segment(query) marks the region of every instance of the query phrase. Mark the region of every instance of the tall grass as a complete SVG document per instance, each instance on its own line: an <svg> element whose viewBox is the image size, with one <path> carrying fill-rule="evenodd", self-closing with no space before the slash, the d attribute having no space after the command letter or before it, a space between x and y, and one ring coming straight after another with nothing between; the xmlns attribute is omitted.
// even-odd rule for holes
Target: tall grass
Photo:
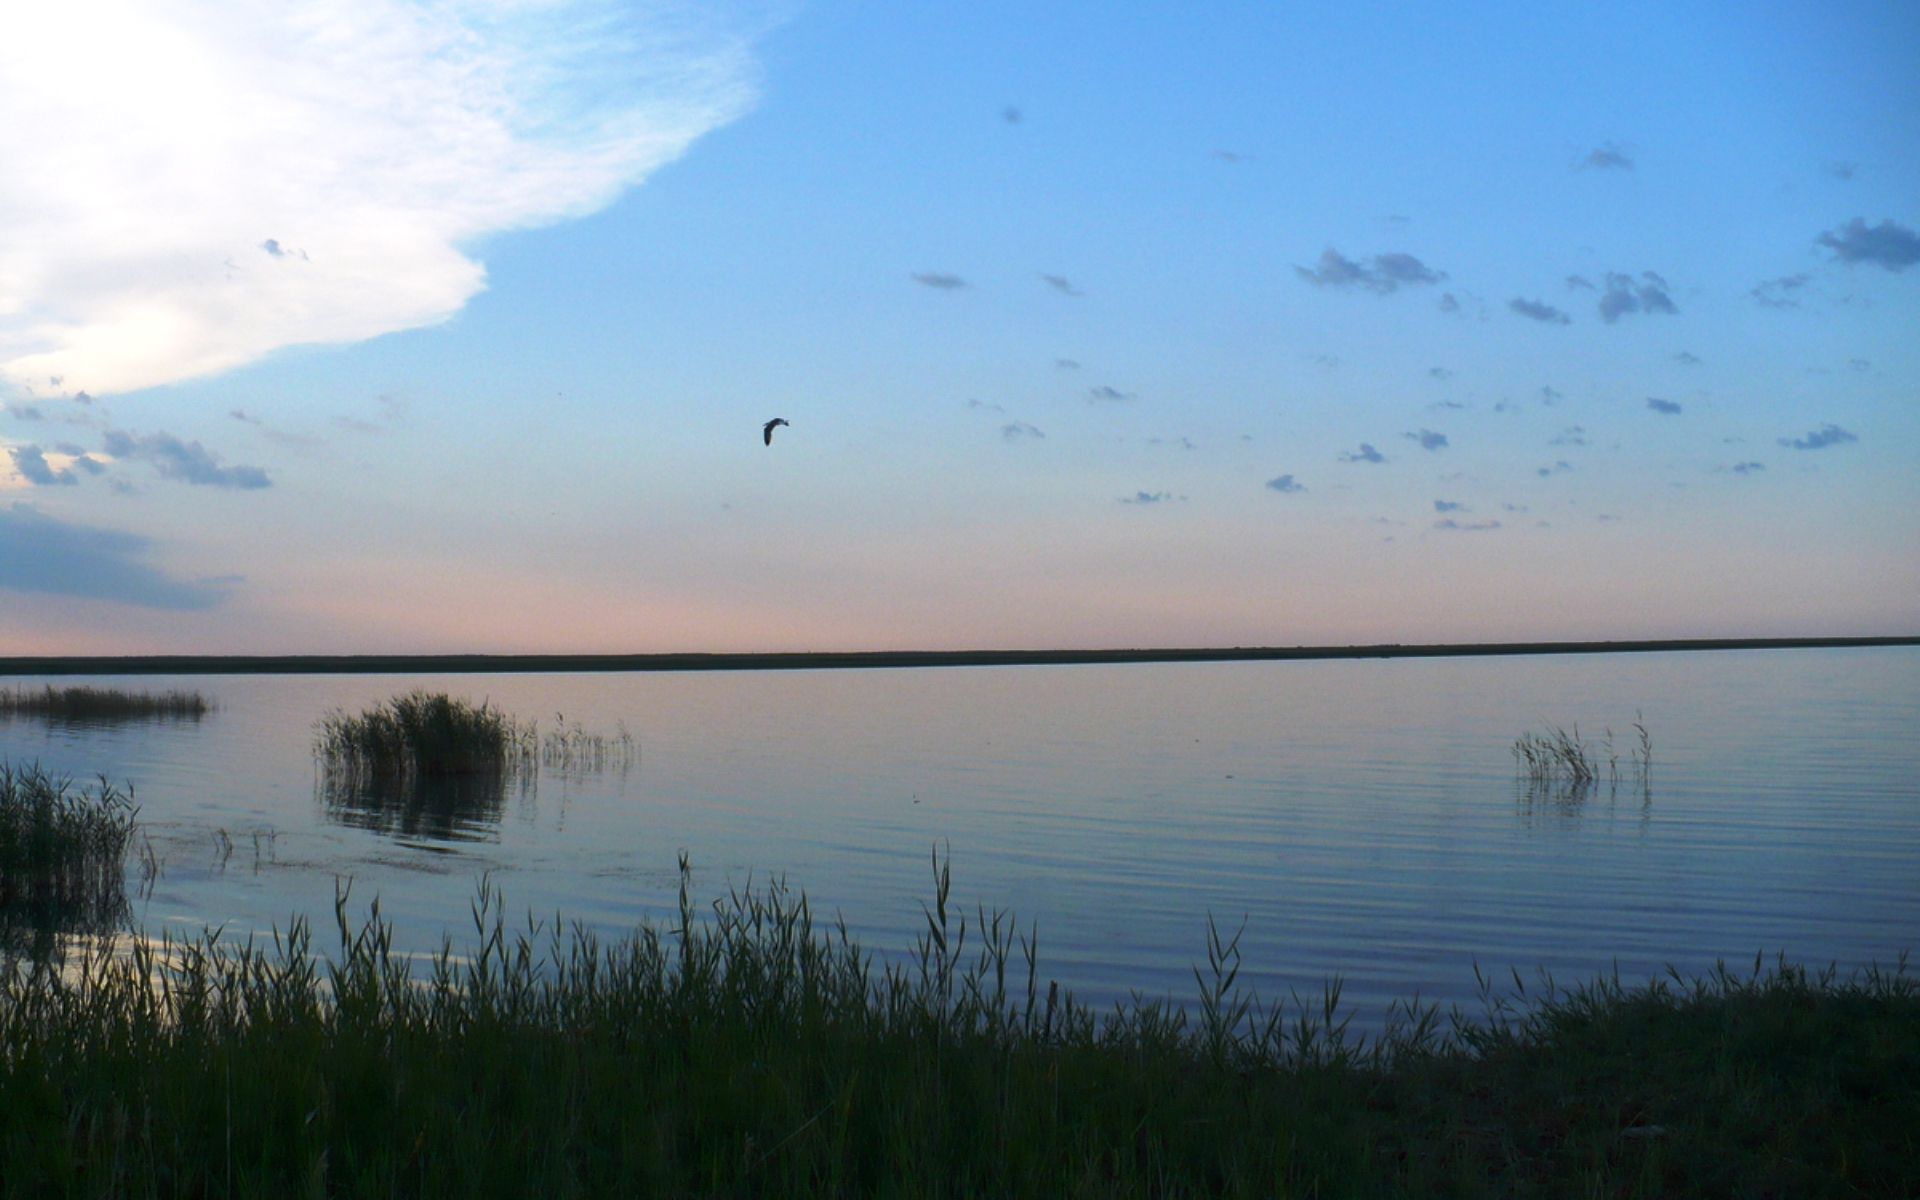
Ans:
<svg viewBox="0 0 1920 1200"><path fill-rule="evenodd" d="M585 729L578 721L569 723L563 714L556 714L554 728L539 736L540 762L543 767L568 774L598 774L609 770L624 773L638 764L640 756L639 743L621 722L612 736Z"/></svg>
<svg viewBox="0 0 1920 1200"><path fill-rule="evenodd" d="M330 769L365 780L384 780L503 775L530 763L536 746L518 721L483 701L478 705L444 694L415 689L352 716L338 709L325 715L319 723L316 753Z"/></svg>
<svg viewBox="0 0 1920 1200"><path fill-rule="evenodd" d="M330 817L343 823L388 834L446 839L484 837L500 819L510 795L532 796L541 768L569 775L629 770L640 760L638 743L622 724L611 737L557 717L556 727L542 734L536 722L522 721L492 706L416 689L353 715L335 709L317 725L315 754L320 766L319 792Z"/></svg>
<svg viewBox="0 0 1920 1200"><path fill-rule="evenodd" d="M1592 752L1582 740L1576 725L1571 733L1561 727L1542 734L1527 733L1518 738L1511 749L1518 767L1531 781L1547 785L1560 784L1576 787L1589 786L1598 776L1598 763Z"/></svg>
<svg viewBox="0 0 1920 1200"><path fill-rule="evenodd" d="M130 797L102 779L96 789L74 789L70 780L49 774L39 767L0 763L0 951L9 957L25 949L42 960L53 950L52 939L67 932L105 932L126 916L125 859L134 834L136 809Z"/></svg>
<svg viewBox="0 0 1920 1200"><path fill-rule="evenodd" d="M141 941L124 957L94 952L62 973L0 975L0 1193L212 1195L1084 1196L1910 1194L1920 1183L1920 994L1902 969L1841 980L1788 966L1624 989L1617 980L1490 1001L1481 1019L1404 1006L1382 1039L1348 1037L1336 993L1272 1006L1238 988L1238 941L1210 928L1196 1012L1148 998L1098 1012L1041 980L1036 937L1002 913L957 911L942 864L915 953L883 967L782 883L731 892L703 910L691 899L684 859L678 915L611 944L556 919L510 929L498 893L482 882L470 947L416 964L395 952L377 904L358 926L337 894L338 953L321 959L303 921L265 943Z"/></svg>
<svg viewBox="0 0 1920 1200"><path fill-rule="evenodd" d="M72 724L106 723L139 720L201 720L212 708L207 699L197 691L133 692L118 689L81 686L58 688L48 685L40 689L22 688L0 689L0 719L28 718Z"/></svg>

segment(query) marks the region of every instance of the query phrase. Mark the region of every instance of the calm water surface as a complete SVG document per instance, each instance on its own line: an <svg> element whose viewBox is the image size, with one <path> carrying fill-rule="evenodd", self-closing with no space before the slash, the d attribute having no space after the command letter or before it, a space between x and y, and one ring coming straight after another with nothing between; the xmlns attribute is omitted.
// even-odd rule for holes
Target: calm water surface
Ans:
<svg viewBox="0 0 1920 1200"><path fill-rule="evenodd" d="M0 721L0 757L132 784L164 871L134 910L145 929L264 931L301 913L330 930L336 880L351 880L356 914L377 894L402 947L425 951L466 938L477 879L489 873L514 910L563 915L614 934L672 912L678 852L689 854L700 896L782 875L882 955L909 948L931 889L929 848L951 854L955 899L1010 909L1038 926L1043 976L1102 1002L1137 991L1189 996L1210 913L1228 928L1245 921L1243 978L1266 994L1314 991L1337 973L1366 1021L1392 998L1472 999L1475 968L1580 979L1617 968L1628 979L1779 952L1813 964L1890 963L1920 937L1920 649L1899 648L1482 659L1014 667L702 674L109 678L69 681L139 689L198 688L219 705L203 722L78 728ZM381 827L321 796L311 749L314 721L336 706L351 712L417 685L481 700L550 726L556 713L607 733L623 722L642 747L636 768L586 776L551 772L450 824ZM1521 732L1576 723L1591 742L1611 726L1622 758L1622 782L1570 800L1517 787L1510 746ZM1651 785L1642 792L1624 761L1636 712L1654 737Z"/></svg>

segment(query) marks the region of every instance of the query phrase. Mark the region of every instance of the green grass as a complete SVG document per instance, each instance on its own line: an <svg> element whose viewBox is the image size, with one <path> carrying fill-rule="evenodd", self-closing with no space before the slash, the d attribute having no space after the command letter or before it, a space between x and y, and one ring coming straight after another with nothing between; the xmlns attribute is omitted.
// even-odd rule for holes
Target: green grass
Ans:
<svg viewBox="0 0 1920 1200"><path fill-rule="evenodd" d="M133 692L118 689L77 686L57 689L50 685L40 689L18 688L0 689L0 719L27 718L76 724L118 722L138 720L200 720L212 709L207 699L197 691Z"/></svg>
<svg viewBox="0 0 1920 1200"><path fill-rule="evenodd" d="M1403 1006L1382 1038L1349 1037L1336 993L1271 1007L1239 989L1237 943L1209 928L1193 1010L1143 998L1098 1012L1043 981L1035 938L998 913L957 913L941 866L918 947L900 962L878 965L837 925L817 924L805 898L779 884L728 894L703 912L688 896L684 866L678 919L610 945L556 921L509 931L498 894L482 883L471 947L417 965L396 953L378 910L356 927L338 898L339 951L320 959L302 922L270 944L140 942L119 958L97 951L57 972L0 977L0 1195L341 1196L1369 1196L1902 1195L1920 1191L1920 990L1900 969L1841 980L1783 964L1755 972L1492 997L1474 1019Z"/></svg>
<svg viewBox="0 0 1920 1200"><path fill-rule="evenodd" d="M130 798L102 779L96 789L74 789L70 780L47 773L39 767L0 763L0 956L10 957L25 950L35 960L44 960L53 950L52 940L62 933L107 931L123 921L127 908L124 880L126 856L134 835L136 810Z"/></svg>

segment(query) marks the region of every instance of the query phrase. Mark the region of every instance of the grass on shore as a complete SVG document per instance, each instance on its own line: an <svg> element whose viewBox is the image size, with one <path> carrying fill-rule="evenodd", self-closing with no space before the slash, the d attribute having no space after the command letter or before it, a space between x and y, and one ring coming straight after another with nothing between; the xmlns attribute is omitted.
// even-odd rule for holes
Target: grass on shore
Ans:
<svg viewBox="0 0 1920 1200"><path fill-rule="evenodd" d="M126 913L125 860L133 839L136 809L130 797L102 779L96 789L75 789L69 779L51 775L37 765L17 766L0 762L0 957L10 957L26 948L31 958L44 961L53 948L52 939L62 932L104 932L119 923Z"/></svg>
<svg viewBox="0 0 1920 1200"><path fill-rule="evenodd" d="M139 720L201 720L212 708L207 699L197 691L132 692L119 689L78 686L58 688L48 685L40 689L22 688L0 689L0 719L25 718L76 724L121 722Z"/></svg>
<svg viewBox="0 0 1920 1200"><path fill-rule="evenodd" d="M1314 1001L1269 1006L1239 989L1237 943L1210 928L1194 1012L1144 997L1101 1013L1041 982L1034 934L983 910L970 922L950 906L944 866L914 955L878 969L841 926L818 927L805 898L777 884L727 895L702 914L689 898L684 863L678 920L610 945L553 921L510 935L498 896L484 881L474 911L476 944L464 958L445 950L420 972L395 953L378 909L356 928L338 897L339 954L319 960L300 921L272 944L142 942L119 958L97 951L59 972L0 976L0 1195L96 1195L1221 1196L1890 1195L1920 1191L1920 988L1900 969L1841 980L1788 965L1624 988L1617 980L1492 1000L1474 1020L1401 1007L1384 1038L1349 1038L1334 986Z"/></svg>

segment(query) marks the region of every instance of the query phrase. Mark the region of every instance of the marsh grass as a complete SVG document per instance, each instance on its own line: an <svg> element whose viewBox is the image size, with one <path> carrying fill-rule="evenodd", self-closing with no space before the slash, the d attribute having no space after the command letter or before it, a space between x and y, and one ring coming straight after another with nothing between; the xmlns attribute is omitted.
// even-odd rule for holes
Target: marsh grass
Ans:
<svg viewBox="0 0 1920 1200"><path fill-rule="evenodd" d="M25 952L31 959L44 960L54 952L56 939L63 934L108 932L126 918L125 863L135 830L136 811L132 799L102 778L95 789L75 789L70 780L49 774L38 766L0 765L0 956L10 957Z"/></svg>
<svg viewBox="0 0 1920 1200"><path fill-rule="evenodd" d="M1788 965L1624 988L1618 980L1486 997L1480 1018L1400 1005L1382 1037L1350 1037L1333 984L1321 996L1270 1004L1238 987L1239 943L1210 924L1195 1008L1142 997L1100 1012L1041 980L1036 935L999 912L957 910L942 863L915 951L883 967L781 882L729 892L704 910L691 899L684 857L677 916L611 944L557 920L509 924L499 894L482 881L469 948L416 963L395 951L378 906L357 926L336 894L337 953L319 957L301 920L269 943L141 941L120 957L95 951L63 972L0 977L0 1194L873 1196L1896 1195L1920 1188L1920 997L1903 968L1840 979Z"/></svg>
<svg viewBox="0 0 1920 1200"><path fill-rule="evenodd" d="M1597 787L1604 771L1610 797L1617 797L1623 780L1641 800L1643 809L1651 805L1652 739L1639 712L1631 727L1636 738L1627 748L1627 771L1623 778L1620 754L1611 727L1596 746L1583 741L1577 725L1570 731L1557 727L1542 733L1526 733L1516 740L1511 749L1523 790L1523 802L1529 808L1548 804L1566 814L1578 812Z"/></svg>
<svg viewBox="0 0 1920 1200"><path fill-rule="evenodd" d="M639 744L622 724L611 737L556 716L556 727L542 734L536 722L519 720L485 702L478 703L417 689L353 715L337 709L323 717L316 729L315 755L320 767L317 793L331 820L395 836L466 840L490 836L511 797L532 798L541 768L568 776L628 771L639 763Z"/></svg>
<svg viewBox="0 0 1920 1200"><path fill-rule="evenodd" d="M539 754L537 732L492 706L416 689L353 715L335 709L318 723L314 754L320 766L318 789L328 816L341 823L390 835L451 839L482 837L500 820L510 793L530 791Z"/></svg>
<svg viewBox="0 0 1920 1200"><path fill-rule="evenodd" d="M40 689L20 688L0 689L0 720L37 719L53 723L102 724L142 720L198 722L212 710L212 704L198 691L132 692L119 689L82 686L58 688L48 685Z"/></svg>
<svg viewBox="0 0 1920 1200"><path fill-rule="evenodd" d="M329 769L359 779L402 781L407 779L499 776L524 768L535 758L537 743L529 731L513 718L484 701L477 705L448 695L415 689L354 715L335 709L319 721L316 754Z"/></svg>
<svg viewBox="0 0 1920 1200"><path fill-rule="evenodd" d="M597 774L609 771L623 774L638 765L640 754L638 742L622 723L616 725L616 732L611 736L588 730L576 722L568 723L563 714L556 714L554 728L539 736L540 762L544 768L568 774Z"/></svg>

